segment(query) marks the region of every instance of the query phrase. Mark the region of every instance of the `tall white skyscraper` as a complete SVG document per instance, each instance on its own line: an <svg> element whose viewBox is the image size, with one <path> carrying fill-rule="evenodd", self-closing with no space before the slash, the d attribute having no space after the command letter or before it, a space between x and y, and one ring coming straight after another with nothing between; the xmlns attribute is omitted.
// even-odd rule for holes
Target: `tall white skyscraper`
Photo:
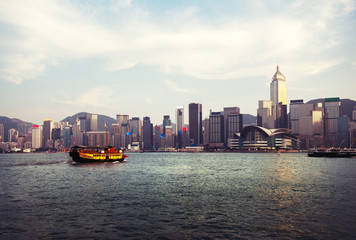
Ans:
<svg viewBox="0 0 356 240"><path fill-rule="evenodd" d="M279 70L279 66L277 66L277 68L276 72L272 78L272 81L270 85L270 99L272 102L272 113L275 123L274 129L275 128L279 128L283 127L286 128L287 126L287 108L286 87L286 78Z"/></svg>

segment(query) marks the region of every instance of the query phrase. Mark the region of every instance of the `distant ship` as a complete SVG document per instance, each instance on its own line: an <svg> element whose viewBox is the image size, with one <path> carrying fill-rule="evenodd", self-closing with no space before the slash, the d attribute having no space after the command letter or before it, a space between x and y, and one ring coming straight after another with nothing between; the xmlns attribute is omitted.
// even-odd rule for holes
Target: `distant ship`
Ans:
<svg viewBox="0 0 356 240"><path fill-rule="evenodd" d="M346 149L330 148L324 149L326 148L318 148L316 149L310 149L308 152L308 156L311 157L332 157L336 158L347 157L356 157L356 150L354 149Z"/></svg>
<svg viewBox="0 0 356 240"><path fill-rule="evenodd" d="M98 162L113 162L117 161L122 162L129 156L124 154L125 153L121 150L117 150L112 146L108 145L110 146L99 146L95 147L81 146L76 146L72 147L70 153L69 153L73 160L73 161L81 163Z"/></svg>

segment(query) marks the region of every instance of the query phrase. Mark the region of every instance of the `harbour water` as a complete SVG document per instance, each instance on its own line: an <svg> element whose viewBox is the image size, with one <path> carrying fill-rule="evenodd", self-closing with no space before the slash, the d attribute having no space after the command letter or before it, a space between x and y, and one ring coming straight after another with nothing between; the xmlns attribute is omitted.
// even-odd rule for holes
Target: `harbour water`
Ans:
<svg viewBox="0 0 356 240"><path fill-rule="evenodd" d="M125 163L73 164L67 153L45 154L0 154L0 239L356 239L356 158L309 158L303 153L288 154L264 153L132 153Z"/></svg>

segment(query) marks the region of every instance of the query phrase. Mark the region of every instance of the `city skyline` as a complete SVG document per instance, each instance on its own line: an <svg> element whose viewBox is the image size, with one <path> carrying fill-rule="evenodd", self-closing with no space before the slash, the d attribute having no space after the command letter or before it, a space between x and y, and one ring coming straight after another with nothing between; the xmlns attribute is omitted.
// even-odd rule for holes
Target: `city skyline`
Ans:
<svg viewBox="0 0 356 240"><path fill-rule="evenodd" d="M239 106L242 114L257 115L258 100L269 99L269 86L277 64L287 79L287 104L294 99L310 100L317 98L337 97L355 99L356 53L353 45L355 41L355 1L295 1L287 3L275 1L261 2L257 1L221 2L210 1L202 4L197 1L183 1L154 3L143 1L94 2L72 1L33 1L29 3L18 1L1 1L0 6L0 28L3 37L0 43L0 83L2 87L0 115L40 124L44 118L50 118L57 122L79 112L99 113L115 118L117 113L142 118L149 115L153 124L160 124L164 115L169 115L174 120L176 106L188 107L189 103L195 102L203 104L203 118L209 116L209 111L221 111L225 107ZM183 122L188 122L187 113Z"/></svg>

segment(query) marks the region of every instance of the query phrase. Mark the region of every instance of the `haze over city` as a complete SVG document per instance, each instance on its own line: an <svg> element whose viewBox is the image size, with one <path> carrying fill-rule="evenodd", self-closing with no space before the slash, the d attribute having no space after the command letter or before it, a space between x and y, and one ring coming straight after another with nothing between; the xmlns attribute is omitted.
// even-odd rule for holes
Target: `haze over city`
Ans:
<svg viewBox="0 0 356 240"><path fill-rule="evenodd" d="M1 115L41 124L45 117L58 121L81 111L103 114L114 117L118 114L127 114L134 117L150 116L153 123L161 123L163 115L174 116L175 107L182 105L187 109L189 102L203 103L203 117L208 116L209 110L220 111L225 107L238 106L242 113L256 114L258 100L269 99L269 84L278 64L287 81L287 100L302 99L306 101L316 98L335 97L355 99L356 53L354 45L356 41L355 1L147 1L0 1L0 53Z"/></svg>

